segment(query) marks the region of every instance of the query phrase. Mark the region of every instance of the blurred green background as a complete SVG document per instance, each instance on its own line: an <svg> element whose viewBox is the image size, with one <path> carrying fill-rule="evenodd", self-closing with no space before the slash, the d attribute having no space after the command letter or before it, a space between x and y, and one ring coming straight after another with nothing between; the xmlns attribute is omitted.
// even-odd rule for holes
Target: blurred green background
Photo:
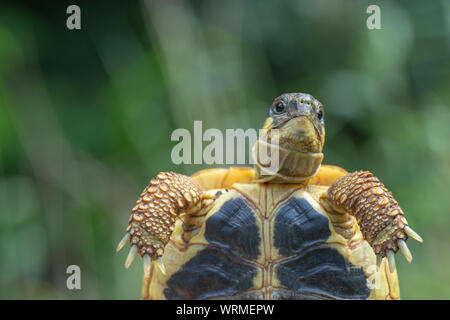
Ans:
<svg viewBox="0 0 450 320"><path fill-rule="evenodd" d="M324 104L327 133L324 163L339 165L350 171L364 169L372 171L394 193L412 227L424 237L425 243L408 242L414 257L412 265L397 255L402 299L449 299L450 292L450 1L376 1L381 9L382 30L368 30L366 25L368 1L177 1L79 2L0 3L0 299L136 299L140 297L142 263L140 258L126 271L123 266L127 249L115 255L115 248L124 233L131 207L149 179L161 171L173 170L188 175L205 166L173 165L170 152L176 143L169 140L175 128L192 129L194 120L203 120L203 128L260 128L272 99L284 92L309 92ZM66 28L66 7L73 3L81 7L82 30L71 31ZM72 264L80 266L82 274L81 290L68 291L66 268Z"/></svg>

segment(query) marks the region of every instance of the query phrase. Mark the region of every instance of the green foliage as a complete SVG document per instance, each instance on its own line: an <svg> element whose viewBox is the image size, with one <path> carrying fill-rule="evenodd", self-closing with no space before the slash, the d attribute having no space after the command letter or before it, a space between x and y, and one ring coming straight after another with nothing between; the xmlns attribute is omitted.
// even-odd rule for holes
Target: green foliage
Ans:
<svg viewBox="0 0 450 320"><path fill-rule="evenodd" d="M204 128L259 128L273 98L284 92L309 92L320 100L326 108L327 141L325 148L325 163L338 165L350 170L365 169L374 172L396 196L410 223L425 239L424 245L408 241L415 260L409 266L400 255L397 259L402 299L448 299L450 295L450 257L448 229L450 225L450 90L450 7L445 1L381 1L382 30L367 30L366 23L368 1L215 1L158 1L122 3L100 2L82 4L82 30L69 31L65 26L67 4L34 6L15 3L1 5L0 13L0 298L100 298L140 298L141 261L135 262L127 272L123 267L126 253L114 254L115 246L124 233L131 207L148 180L160 171L170 170L190 174L206 166L174 165L171 161L171 132L177 128L192 128L194 120L203 120ZM82 273L82 290L69 291L66 287L66 267L72 264L80 265Z"/></svg>

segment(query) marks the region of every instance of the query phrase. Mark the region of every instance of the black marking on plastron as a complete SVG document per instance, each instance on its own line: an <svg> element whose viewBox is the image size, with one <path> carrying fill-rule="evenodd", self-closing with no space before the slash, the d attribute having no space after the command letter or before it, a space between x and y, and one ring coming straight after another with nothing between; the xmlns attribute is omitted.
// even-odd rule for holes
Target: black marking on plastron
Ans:
<svg viewBox="0 0 450 320"><path fill-rule="evenodd" d="M280 208L275 218L274 231L274 244L282 256L288 256L298 252L309 246L326 241L331 234L329 227L329 222L327 218L316 211L306 199L292 197L284 206Z"/></svg>
<svg viewBox="0 0 450 320"><path fill-rule="evenodd" d="M180 270L173 274L167 282L167 286L164 290L165 297L168 299L202 299L215 298L223 296L235 295L251 288L253 284L253 280L257 273L257 267L246 262L239 258L229 254L223 249L212 247L208 247L200 251L190 260L181 267Z"/></svg>
<svg viewBox="0 0 450 320"><path fill-rule="evenodd" d="M259 248L261 240L256 222L256 218L254 212L243 199L237 198L226 201L219 210L206 220L204 237L209 243L221 246L229 250L234 254L249 259L256 259L259 255Z"/></svg>
<svg viewBox="0 0 450 320"><path fill-rule="evenodd" d="M299 297L306 295L314 295L336 299L365 299L370 295L370 291L367 285L367 279L362 269L354 265L345 259L337 250L326 245L320 245L309 249L295 257L282 262L276 266L276 274L281 284L287 288L296 292ZM293 298L298 299L295 294Z"/></svg>

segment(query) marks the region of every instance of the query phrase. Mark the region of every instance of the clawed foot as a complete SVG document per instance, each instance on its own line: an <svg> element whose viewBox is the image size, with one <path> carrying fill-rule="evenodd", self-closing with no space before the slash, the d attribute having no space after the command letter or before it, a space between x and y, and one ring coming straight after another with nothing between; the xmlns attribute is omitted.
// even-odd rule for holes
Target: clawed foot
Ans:
<svg viewBox="0 0 450 320"><path fill-rule="evenodd" d="M207 195L199 184L189 177L171 172L161 172L154 178L144 190L137 201L130 217L127 232L118 245L116 251L119 251L129 240L131 247L125 263L127 269L132 263L137 253L142 256L144 263L144 272L147 277L149 275L152 261L156 263L163 274L166 271L161 258L164 253L164 249L168 242L174 229L176 219L183 213L194 214L213 201L211 196Z"/></svg>
<svg viewBox="0 0 450 320"><path fill-rule="evenodd" d="M411 253L406 243L407 235L418 241L422 243L423 239L412 229L408 225L404 225L403 229L397 230L396 234L400 237L396 240L389 240L379 245L379 247L373 247L377 255L377 269L379 269L382 260L385 255L388 259L389 269L391 273L395 271L396 266L395 261L395 253L400 249L402 253L405 257L408 262L411 263L413 258Z"/></svg>
<svg viewBox="0 0 450 320"><path fill-rule="evenodd" d="M389 264L389 268L391 272L395 272L395 260L394 255L400 249L406 258L408 262L412 262L412 256L406 244L406 239L410 236L420 242L423 241L421 237L409 227L405 218L402 210L393 196L384 186L380 181L369 172L365 171L358 171L346 175L340 178L328 189L327 194L322 197L324 202L338 212L346 212L356 217L359 226L364 238L371 246L377 256L377 265L379 268L382 258L387 257Z"/></svg>
<svg viewBox="0 0 450 320"><path fill-rule="evenodd" d="M133 261L138 251L145 252L149 248L153 248L157 247L156 255L156 259L152 259L148 253L141 254L143 258L144 266L144 273L147 277L149 274L152 260L154 260L160 269L163 274L165 274L165 268L161 258L164 252L164 247L159 244L153 243L155 244L149 244L151 245L147 248L140 249L136 244L132 244L129 252L125 262L125 268L129 268ZM132 238L128 231L119 243L116 249L116 252L119 252L128 241Z"/></svg>

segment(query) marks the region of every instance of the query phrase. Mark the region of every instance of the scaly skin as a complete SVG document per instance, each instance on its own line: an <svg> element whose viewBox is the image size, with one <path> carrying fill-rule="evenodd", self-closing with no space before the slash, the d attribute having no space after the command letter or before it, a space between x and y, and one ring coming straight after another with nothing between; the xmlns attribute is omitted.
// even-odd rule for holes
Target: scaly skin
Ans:
<svg viewBox="0 0 450 320"><path fill-rule="evenodd" d="M367 171L357 171L346 175L338 179L321 198L323 205L328 206L336 211L349 213L355 217L362 233L365 239L371 246L378 257L378 261L387 256L389 260L391 272L394 268L393 254L400 248L408 261L411 261L412 257L404 242L408 238L407 234L411 232L402 210L393 196L373 174Z"/></svg>
<svg viewBox="0 0 450 320"><path fill-rule="evenodd" d="M117 249L118 251L130 239L131 249L125 265L128 269L137 252L143 257L147 270L151 261L158 260L164 253L164 248L169 241L174 228L176 218L182 213L189 212L191 215L200 210L208 204L208 196L203 193L203 188L191 178L184 175L171 172L161 172L153 179L140 195L129 219L129 224L126 235L122 240ZM160 268L164 268L160 263Z"/></svg>

